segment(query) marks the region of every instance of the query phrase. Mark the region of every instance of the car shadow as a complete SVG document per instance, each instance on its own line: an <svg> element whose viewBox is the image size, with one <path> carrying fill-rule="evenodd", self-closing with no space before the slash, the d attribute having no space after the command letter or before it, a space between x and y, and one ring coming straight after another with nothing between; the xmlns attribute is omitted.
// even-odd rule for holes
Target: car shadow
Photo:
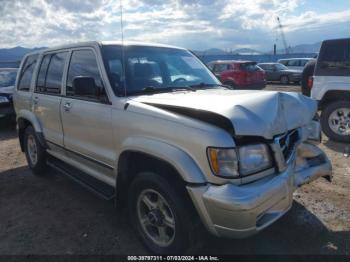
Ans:
<svg viewBox="0 0 350 262"><path fill-rule="evenodd" d="M350 150L350 143L345 143L337 142L330 140L325 140L327 141L323 142L324 146L325 146L330 149L340 153L344 153L345 150Z"/></svg>
<svg viewBox="0 0 350 262"><path fill-rule="evenodd" d="M149 254L138 239L126 214L126 210L118 213L115 209L113 203L100 199L93 194L56 171L49 169L46 175L36 176L25 166L0 172L0 226L0 239L6 239L6 241L0 241L0 254L93 254L97 255L136 254ZM328 254L350 254L350 232L330 232L325 225L313 214L298 202L294 201L293 207L288 213L275 223L255 236L245 239L233 239L217 238L204 232L199 244L190 251L196 254Z"/></svg>
<svg viewBox="0 0 350 262"><path fill-rule="evenodd" d="M254 236L244 239L225 239L208 236L203 247L201 248L199 253L203 252L211 254L350 254L350 232L335 232L328 230L326 226L313 214L298 202L294 201L293 206L289 212L269 227Z"/></svg>

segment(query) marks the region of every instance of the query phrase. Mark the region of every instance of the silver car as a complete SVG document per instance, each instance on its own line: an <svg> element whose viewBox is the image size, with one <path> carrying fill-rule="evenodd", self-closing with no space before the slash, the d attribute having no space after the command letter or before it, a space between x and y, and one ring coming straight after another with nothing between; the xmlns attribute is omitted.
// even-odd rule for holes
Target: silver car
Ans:
<svg viewBox="0 0 350 262"><path fill-rule="evenodd" d="M239 91L231 90L222 85L203 63L185 49L170 46L140 43L120 43L89 42L53 48L27 55L22 62L14 96L20 145L26 156L29 166L35 174L44 175L48 165L59 170L106 199L115 199L117 207L128 206L131 223L145 245L154 253L162 254L182 252L196 240L203 227L216 236L239 238L251 236L269 226L291 208L296 188L317 178L331 176L331 164L326 155L315 144L320 138L319 124L315 118L317 107L314 101L299 94L267 91Z"/></svg>

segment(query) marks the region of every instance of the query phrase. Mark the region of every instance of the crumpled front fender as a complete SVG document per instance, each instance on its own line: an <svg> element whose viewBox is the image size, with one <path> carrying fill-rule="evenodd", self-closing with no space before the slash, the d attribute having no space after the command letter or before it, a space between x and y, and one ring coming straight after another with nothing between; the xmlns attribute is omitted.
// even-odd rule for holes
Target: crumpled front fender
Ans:
<svg viewBox="0 0 350 262"><path fill-rule="evenodd" d="M320 177L324 177L331 182L332 176L332 166L330 161L326 155L321 149L316 146L312 144L307 143L303 143L298 146L297 155L295 167L295 186L299 187L312 181Z"/></svg>

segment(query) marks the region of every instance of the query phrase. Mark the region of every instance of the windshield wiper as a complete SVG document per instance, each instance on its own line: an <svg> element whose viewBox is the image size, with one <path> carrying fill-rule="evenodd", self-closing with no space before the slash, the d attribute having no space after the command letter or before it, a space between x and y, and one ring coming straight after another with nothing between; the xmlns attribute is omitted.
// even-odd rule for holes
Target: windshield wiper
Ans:
<svg viewBox="0 0 350 262"><path fill-rule="evenodd" d="M217 87L215 86L223 87L229 89L229 87L225 85L221 84L212 84L201 82L201 83L194 85L190 85L191 88L200 89L204 89L212 87Z"/></svg>
<svg viewBox="0 0 350 262"><path fill-rule="evenodd" d="M167 87L157 88L153 86L148 86L140 90L136 90L128 93L128 95L148 94L164 93L168 92L185 91L196 91L195 89L191 87L181 86L172 87L172 86Z"/></svg>
<svg viewBox="0 0 350 262"><path fill-rule="evenodd" d="M166 92L171 92L171 89L167 88L157 88L153 86L147 86L149 87L142 88L142 89L129 92L128 91L128 95L132 95L145 94L152 94Z"/></svg>
<svg viewBox="0 0 350 262"><path fill-rule="evenodd" d="M172 90L173 91L191 91L195 92L197 90L191 86L168 86L170 87L166 87Z"/></svg>

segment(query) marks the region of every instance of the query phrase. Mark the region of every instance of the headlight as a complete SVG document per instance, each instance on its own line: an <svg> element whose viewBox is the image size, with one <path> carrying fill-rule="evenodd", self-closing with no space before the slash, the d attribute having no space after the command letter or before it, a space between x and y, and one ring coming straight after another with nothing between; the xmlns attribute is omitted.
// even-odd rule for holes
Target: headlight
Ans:
<svg viewBox="0 0 350 262"><path fill-rule="evenodd" d="M2 96L0 96L0 103L8 103L9 101L6 97Z"/></svg>
<svg viewBox="0 0 350 262"><path fill-rule="evenodd" d="M245 176L251 174L264 170L272 166L272 162L268 148L265 144L256 144L254 145L242 146L237 148L237 150L232 148L208 148L208 157L210 164L212 170L214 174L221 177L230 178L237 178L241 176Z"/></svg>
<svg viewBox="0 0 350 262"><path fill-rule="evenodd" d="M239 166L240 174L243 176L251 174L268 168L272 166L272 162L270 156L270 154L268 148L265 144L254 144L256 145L251 145L239 147Z"/></svg>
<svg viewBox="0 0 350 262"><path fill-rule="evenodd" d="M227 178L235 178L239 177L238 170L238 164L237 155L235 149L229 148L208 148L207 152L210 165L212 170L215 175Z"/></svg>

